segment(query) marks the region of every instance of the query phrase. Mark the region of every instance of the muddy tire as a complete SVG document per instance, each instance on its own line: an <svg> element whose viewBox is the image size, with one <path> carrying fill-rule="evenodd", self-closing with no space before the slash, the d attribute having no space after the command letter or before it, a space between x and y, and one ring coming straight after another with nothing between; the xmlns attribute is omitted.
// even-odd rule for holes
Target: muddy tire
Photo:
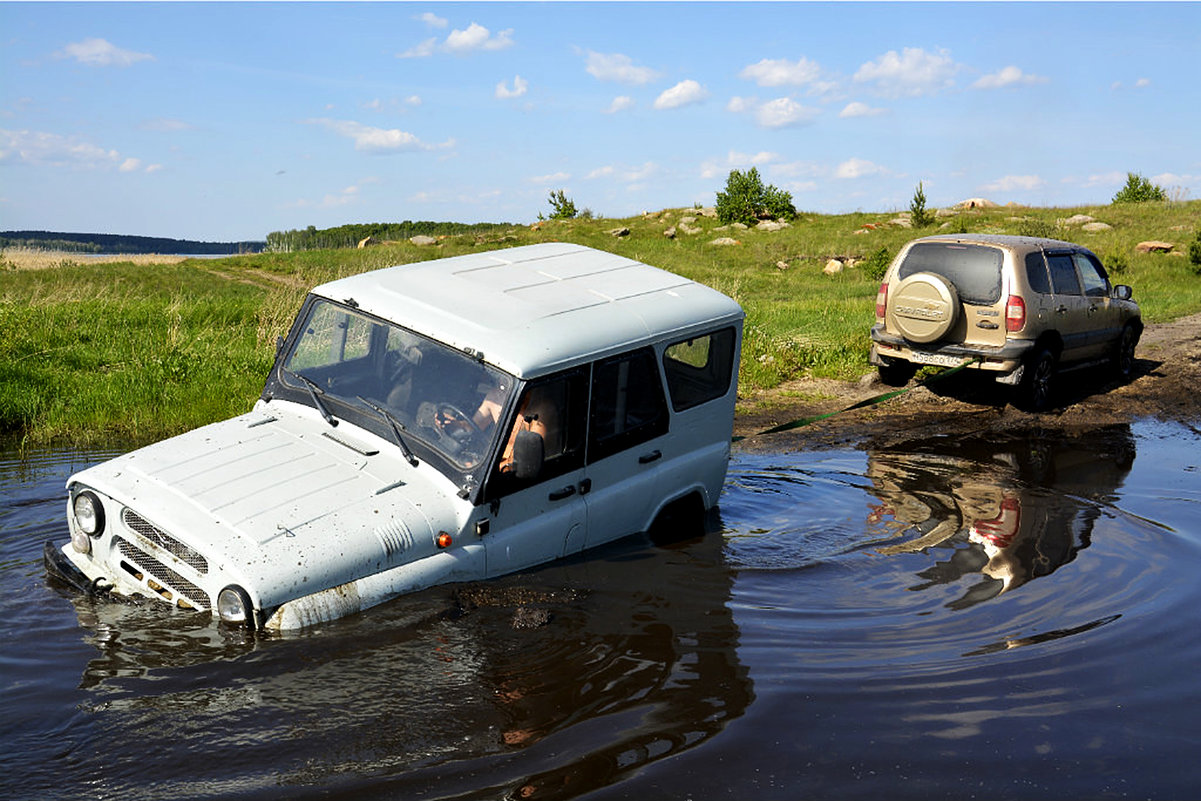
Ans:
<svg viewBox="0 0 1201 801"><path fill-rule="evenodd" d="M889 312L896 327L907 340L917 343L932 343L947 335L958 320L960 309L958 294L953 284L942 276L934 273L922 272L911 275L900 282L888 301Z"/></svg>
<svg viewBox="0 0 1201 801"><path fill-rule="evenodd" d="M877 365L878 374L881 382L889 387L903 387L916 375L917 365L910 362L889 360L888 362Z"/></svg>
<svg viewBox="0 0 1201 801"><path fill-rule="evenodd" d="M1016 404L1023 410L1031 412L1041 412L1050 406L1057 365L1057 360L1054 353L1048 347L1040 346L1031 353L1025 366L1025 371L1017 390Z"/></svg>
<svg viewBox="0 0 1201 801"><path fill-rule="evenodd" d="M1139 333L1133 325L1127 324L1123 329L1115 347L1112 359L1114 371L1119 379L1124 382L1130 380L1134 372L1135 351L1139 338Z"/></svg>

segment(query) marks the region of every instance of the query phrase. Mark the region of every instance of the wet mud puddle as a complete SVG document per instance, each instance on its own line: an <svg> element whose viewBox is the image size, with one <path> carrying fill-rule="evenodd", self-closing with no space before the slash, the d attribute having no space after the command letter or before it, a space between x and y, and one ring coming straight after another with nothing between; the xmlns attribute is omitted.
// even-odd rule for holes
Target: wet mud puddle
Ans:
<svg viewBox="0 0 1201 801"><path fill-rule="evenodd" d="M77 598L48 583L41 566L42 541L65 538L65 477L106 453L0 454L0 676L3 797L56 799L128 796L142 798L748 798L813 796L931 798L1189 797L1198 787L1188 767L1201 740L1198 623L1201 589L1201 435L1187 426L1146 422L1100 429L1083 438L1027 431L1003 438L939 437L877 451L735 454L720 508L707 535L662 547L635 537L584 558L486 584L430 590L297 636L262 639L225 630L185 613Z"/></svg>

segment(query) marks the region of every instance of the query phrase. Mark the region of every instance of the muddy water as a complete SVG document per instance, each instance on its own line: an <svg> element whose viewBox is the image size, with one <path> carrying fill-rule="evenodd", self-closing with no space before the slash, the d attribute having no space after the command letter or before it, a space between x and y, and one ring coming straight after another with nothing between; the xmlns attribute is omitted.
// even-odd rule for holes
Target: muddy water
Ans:
<svg viewBox="0 0 1201 801"><path fill-rule="evenodd" d="M41 564L41 542L65 537L63 482L69 473L110 453L0 454L0 797L11 798L602 798L1183 798L1201 791L1195 756L1201 746L1201 637L1201 434L1187 426L1141 423L1075 439L1033 432L1001 440L933 439L886 451L737 455L709 535L665 548L634 538L581 560L486 584L431 590L298 636L255 640L180 612L78 599L46 581Z"/></svg>

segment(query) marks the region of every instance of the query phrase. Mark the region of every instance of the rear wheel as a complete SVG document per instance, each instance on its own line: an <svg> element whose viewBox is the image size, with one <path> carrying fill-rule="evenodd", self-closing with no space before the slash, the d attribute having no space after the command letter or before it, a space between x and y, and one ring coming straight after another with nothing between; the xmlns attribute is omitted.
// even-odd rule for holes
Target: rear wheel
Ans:
<svg viewBox="0 0 1201 801"><path fill-rule="evenodd" d="M879 364L877 368L880 381L888 386L897 387L906 386L916 373L917 365L910 362L889 360L888 362Z"/></svg>
<svg viewBox="0 0 1201 801"><path fill-rule="evenodd" d="M1018 405L1025 410L1033 412L1043 411L1049 406L1052 394L1053 382L1057 367L1055 354L1045 346L1039 346L1029 357L1021 382L1018 387Z"/></svg>

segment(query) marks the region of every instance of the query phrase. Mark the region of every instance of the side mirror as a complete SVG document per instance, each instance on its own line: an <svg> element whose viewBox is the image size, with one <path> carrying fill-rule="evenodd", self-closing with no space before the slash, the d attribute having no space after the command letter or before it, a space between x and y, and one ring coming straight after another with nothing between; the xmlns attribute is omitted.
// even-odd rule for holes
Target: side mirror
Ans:
<svg viewBox="0 0 1201 801"><path fill-rule="evenodd" d="M521 430L517 434L514 444L513 455L513 462L514 472L517 478L524 480L536 478L541 472L544 460L544 444L543 437L538 433L528 430Z"/></svg>
<svg viewBox="0 0 1201 801"><path fill-rule="evenodd" d="M1113 287L1111 294L1113 298L1121 300L1130 300L1134 294L1131 286L1127 285L1122 285L1120 284Z"/></svg>

